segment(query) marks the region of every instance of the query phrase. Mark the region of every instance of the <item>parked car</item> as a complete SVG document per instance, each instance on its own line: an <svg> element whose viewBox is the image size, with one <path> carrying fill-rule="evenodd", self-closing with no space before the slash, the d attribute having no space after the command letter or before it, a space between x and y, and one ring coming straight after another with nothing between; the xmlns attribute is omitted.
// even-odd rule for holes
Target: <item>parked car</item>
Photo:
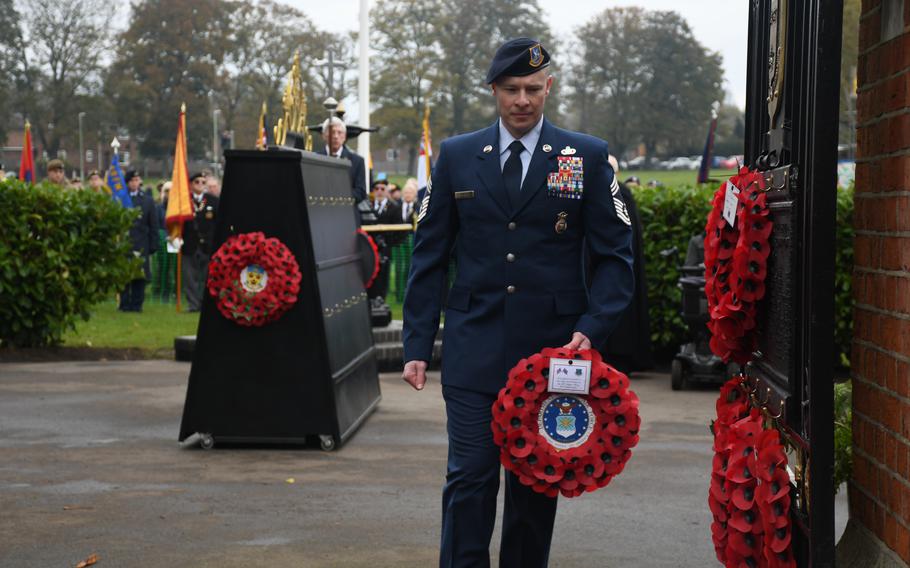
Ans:
<svg viewBox="0 0 910 568"><path fill-rule="evenodd" d="M718 167L722 169L738 169L743 162L744 156L742 155L734 155L719 163Z"/></svg>
<svg viewBox="0 0 910 568"><path fill-rule="evenodd" d="M648 160L646 156L638 156L627 161L625 169L633 170L636 169L641 169L646 167Z"/></svg>
<svg viewBox="0 0 910 568"><path fill-rule="evenodd" d="M671 170L696 170L699 166L699 162L689 157L681 156L668 160L666 163L666 169Z"/></svg>

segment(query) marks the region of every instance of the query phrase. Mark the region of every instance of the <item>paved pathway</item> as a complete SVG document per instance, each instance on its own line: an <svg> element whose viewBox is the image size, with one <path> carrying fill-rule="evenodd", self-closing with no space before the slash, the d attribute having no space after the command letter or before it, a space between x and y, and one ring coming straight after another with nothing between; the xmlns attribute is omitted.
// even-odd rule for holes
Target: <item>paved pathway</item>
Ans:
<svg viewBox="0 0 910 568"><path fill-rule="evenodd" d="M0 567L70 567L94 552L101 557L97 567L426 567L435 565L446 448L444 416L436 373L428 390L415 394L393 374L382 375L383 402L353 439L338 452L283 448L217 448L211 451L181 448L176 440L190 365L165 361L0 364ZM552 567L715 567L706 497L711 453L708 426L716 390L672 392L666 375L648 374L632 378L642 402L643 429L640 443L624 473L603 491L560 502L551 561Z"/></svg>

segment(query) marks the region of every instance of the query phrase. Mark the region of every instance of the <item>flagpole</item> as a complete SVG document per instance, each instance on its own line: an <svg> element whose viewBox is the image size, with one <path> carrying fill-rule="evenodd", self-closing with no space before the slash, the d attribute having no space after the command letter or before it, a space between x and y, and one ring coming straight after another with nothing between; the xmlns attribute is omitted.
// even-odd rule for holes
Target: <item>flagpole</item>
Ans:
<svg viewBox="0 0 910 568"><path fill-rule="evenodd" d="M178 248L177 258L176 279L176 312L180 314L181 308L181 284L182 250L182 246ZM182 228L181 231L182 234Z"/></svg>
<svg viewBox="0 0 910 568"><path fill-rule="evenodd" d="M176 282L176 312L181 313L182 268L182 253L183 225L184 221L181 219L179 222L179 231L180 245L178 248L177 259ZM183 130L182 134L184 142L186 139L186 132L185 117L186 107L185 102L181 104L181 114L178 128ZM184 144L183 148L184 154L182 163L186 164L186 147ZM178 137L181 135L178 129Z"/></svg>

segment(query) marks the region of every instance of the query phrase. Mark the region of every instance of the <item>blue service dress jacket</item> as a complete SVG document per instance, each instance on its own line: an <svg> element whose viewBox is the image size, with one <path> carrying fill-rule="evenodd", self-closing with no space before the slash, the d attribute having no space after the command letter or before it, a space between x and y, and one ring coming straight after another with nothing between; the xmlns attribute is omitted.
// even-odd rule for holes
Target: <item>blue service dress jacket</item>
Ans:
<svg viewBox="0 0 910 568"><path fill-rule="evenodd" d="M603 344L631 299L633 288L631 228L608 157L607 143L601 139L557 128L545 120L518 198L513 204L503 183L500 159L498 122L487 128L444 140L421 207L404 307L404 359L429 361L439 324L450 257L455 257L456 277L446 297L442 365L442 384L480 392L497 393L504 385L509 370L522 359L547 347L559 347L569 342L574 330L585 334L595 346ZM585 289L582 254L585 245L590 251L591 285ZM572 161L572 177L561 176Z"/></svg>

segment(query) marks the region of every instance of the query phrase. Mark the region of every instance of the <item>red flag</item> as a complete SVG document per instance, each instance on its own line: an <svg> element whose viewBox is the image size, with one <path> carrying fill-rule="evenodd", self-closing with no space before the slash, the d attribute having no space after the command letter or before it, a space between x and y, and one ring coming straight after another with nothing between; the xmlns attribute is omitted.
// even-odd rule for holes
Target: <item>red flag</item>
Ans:
<svg viewBox="0 0 910 568"><path fill-rule="evenodd" d="M35 182L34 164L30 131L30 123L26 120L25 125L24 138L22 150L19 174L19 180L25 181L31 183Z"/></svg>
<svg viewBox="0 0 910 568"><path fill-rule="evenodd" d="M176 140L172 178L172 185L169 196L165 221L169 234L172 238L182 236L183 222L193 219L187 164L185 118L185 105L182 105L179 117L178 131Z"/></svg>

